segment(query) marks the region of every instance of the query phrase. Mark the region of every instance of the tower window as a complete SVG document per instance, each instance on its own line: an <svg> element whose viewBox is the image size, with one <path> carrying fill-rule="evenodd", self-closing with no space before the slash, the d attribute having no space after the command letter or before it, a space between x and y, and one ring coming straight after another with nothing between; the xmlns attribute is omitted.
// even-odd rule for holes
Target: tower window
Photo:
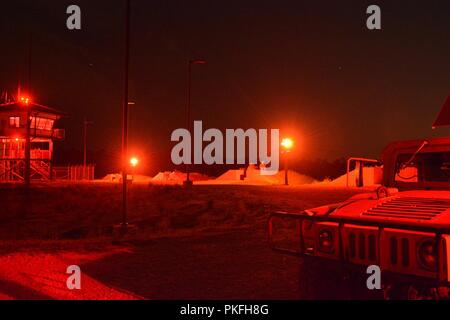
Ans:
<svg viewBox="0 0 450 320"><path fill-rule="evenodd" d="M19 128L20 126L20 117L10 117L9 120L10 127Z"/></svg>

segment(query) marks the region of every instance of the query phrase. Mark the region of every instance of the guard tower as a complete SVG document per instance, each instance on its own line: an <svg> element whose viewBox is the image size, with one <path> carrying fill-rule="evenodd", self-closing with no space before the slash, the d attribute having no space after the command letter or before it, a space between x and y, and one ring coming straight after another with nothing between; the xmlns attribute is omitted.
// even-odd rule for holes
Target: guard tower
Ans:
<svg viewBox="0 0 450 320"><path fill-rule="evenodd" d="M4 182L21 181L25 180L26 168L26 143L28 133L30 138L30 179L37 180L51 180L53 177L53 170L52 166L53 158L53 147L54 141L59 141L64 139L65 135L65 131L54 127L56 121L65 115L65 113L49 107L35 103L26 98L20 98L19 101L14 101L0 104L0 182ZM31 121L27 122L28 114ZM31 127L27 130L28 123Z"/></svg>

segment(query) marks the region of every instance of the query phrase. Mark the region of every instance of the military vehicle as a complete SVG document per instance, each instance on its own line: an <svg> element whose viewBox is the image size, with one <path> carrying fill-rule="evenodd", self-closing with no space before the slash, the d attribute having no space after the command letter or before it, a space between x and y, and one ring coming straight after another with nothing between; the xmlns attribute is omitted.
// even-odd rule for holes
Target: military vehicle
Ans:
<svg viewBox="0 0 450 320"><path fill-rule="evenodd" d="M274 250L285 253L301 255L299 284L302 294L309 299L365 299L374 298L397 299L448 299L450 286L450 137L396 142L389 144L383 151L380 162L383 171L382 184L365 193L358 194L341 203L305 210L299 213L276 212L271 215L269 221L269 240ZM368 266L375 266L379 268L381 276L381 290L370 290L366 280L372 275L367 273ZM282 236L288 233L295 226L295 234L288 243ZM450 114L443 108L437 121L445 116ZM359 167L363 168L362 163L366 160L361 158ZM444 106L450 106L450 97Z"/></svg>

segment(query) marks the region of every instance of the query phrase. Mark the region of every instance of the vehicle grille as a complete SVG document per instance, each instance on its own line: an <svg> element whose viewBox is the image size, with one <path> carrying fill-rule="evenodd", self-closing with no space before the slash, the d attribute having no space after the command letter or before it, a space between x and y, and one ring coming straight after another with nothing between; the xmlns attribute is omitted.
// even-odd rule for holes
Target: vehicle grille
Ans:
<svg viewBox="0 0 450 320"><path fill-rule="evenodd" d="M404 267L408 267L410 263L410 247L408 238L403 238L399 241L398 237L391 236L389 243L390 249L389 247L390 253L390 262L393 266L401 264Z"/></svg>
<svg viewBox="0 0 450 320"><path fill-rule="evenodd" d="M371 262L375 262L377 257L376 250L377 250L376 243L376 239L375 235L371 234L367 235L363 232L358 232L351 231L349 234L349 258L352 260L357 259L362 261L367 260Z"/></svg>
<svg viewBox="0 0 450 320"><path fill-rule="evenodd" d="M434 218L450 208L450 199L421 198L411 197L402 197L398 198L395 198L382 203L371 209L370 209L362 214L368 216L387 217L391 217L407 219L430 220Z"/></svg>

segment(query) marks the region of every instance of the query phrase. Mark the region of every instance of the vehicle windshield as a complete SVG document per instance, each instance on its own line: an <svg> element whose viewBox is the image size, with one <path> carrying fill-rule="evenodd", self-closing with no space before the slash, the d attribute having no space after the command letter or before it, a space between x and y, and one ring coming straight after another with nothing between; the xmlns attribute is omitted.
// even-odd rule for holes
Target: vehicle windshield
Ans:
<svg viewBox="0 0 450 320"><path fill-rule="evenodd" d="M419 182L450 182L450 152L436 152L434 153L402 154L398 156L396 166L396 172L395 179L396 181L416 183Z"/></svg>

